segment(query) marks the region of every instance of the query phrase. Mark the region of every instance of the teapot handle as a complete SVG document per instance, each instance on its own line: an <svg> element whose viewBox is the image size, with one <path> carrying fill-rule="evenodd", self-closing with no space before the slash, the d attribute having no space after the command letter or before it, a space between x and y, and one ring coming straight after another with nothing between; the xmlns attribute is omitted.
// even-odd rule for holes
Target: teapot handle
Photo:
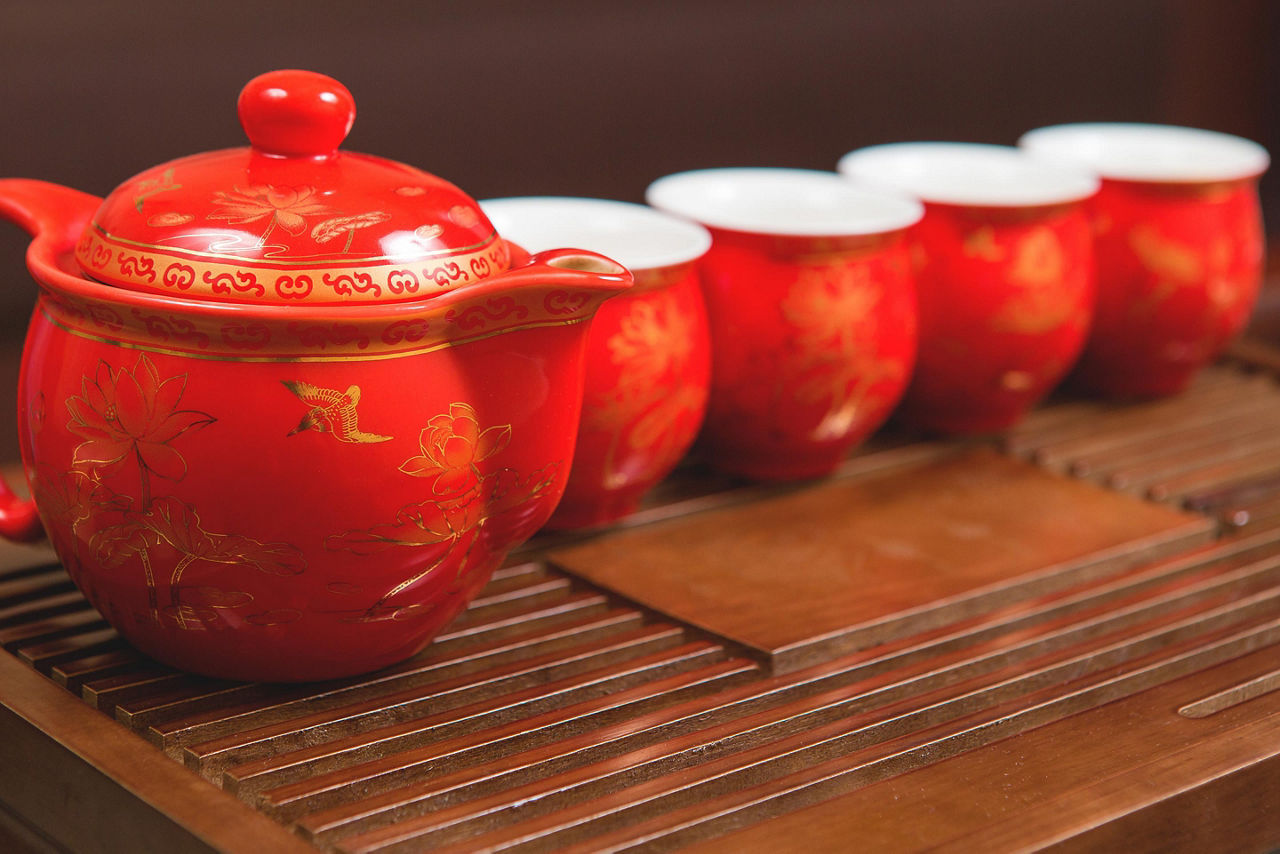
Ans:
<svg viewBox="0 0 1280 854"><path fill-rule="evenodd" d="M18 224L36 240L49 240L73 244L87 220L101 202L99 198L57 184L25 179L0 179L0 217ZM20 498L0 477L0 536L17 542L28 542L40 539L44 534L33 500Z"/></svg>

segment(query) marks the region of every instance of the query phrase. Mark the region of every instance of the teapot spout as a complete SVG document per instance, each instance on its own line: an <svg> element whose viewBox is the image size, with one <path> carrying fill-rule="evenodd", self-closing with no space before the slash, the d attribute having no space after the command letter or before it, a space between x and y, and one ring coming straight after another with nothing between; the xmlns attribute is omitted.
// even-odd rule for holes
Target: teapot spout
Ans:
<svg viewBox="0 0 1280 854"><path fill-rule="evenodd" d="M500 281L503 289L522 290L529 288L541 288L553 291L564 291L566 296L574 295L574 302L580 302L584 298L597 297L601 300L628 289L632 283L632 273L617 262L597 253L575 249L548 250L531 255L515 244L508 242L512 265L510 269L495 278L495 284Z"/></svg>
<svg viewBox="0 0 1280 854"><path fill-rule="evenodd" d="M532 255L507 241L512 266L505 271L425 300L381 307L375 318L380 322L394 318L394 323L414 329L415 340L426 341L419 329L454 347L466 342L525 329L587 325L604 301L631 288L633 279L631 272L619 263L597 253L573 249L546 250Z"/></svg>

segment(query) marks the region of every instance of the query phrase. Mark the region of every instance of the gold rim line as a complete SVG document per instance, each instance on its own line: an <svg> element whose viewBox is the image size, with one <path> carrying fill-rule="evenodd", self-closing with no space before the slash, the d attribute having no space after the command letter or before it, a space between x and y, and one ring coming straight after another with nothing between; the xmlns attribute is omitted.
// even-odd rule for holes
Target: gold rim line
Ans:
<svg viewBox="0 0 1280 854"><path fill-rule="evenodd" d="M141 249L152 250L158 254L176 253L197 258L209 258L241 262L250 261L255 264L278 265L284 270L306 265L325 265L326 261L308 261L257 259L248 258L244 255L218 253L184 249L160 244L146 243L121 237L108 231L93 220L89 226L102 240ZM420 260L438 257L450 257L459 253L475 251L489 246L498 241L499 236L495 230L480 242L466 246L452 247L429 252L406 259L402 256L348 256L352 261L359 262L348 266L359 266L363 264L385 262L390 265L398 263L414 263ZM306 258L318 258L326 256L300 256Z"/></svg>
<svg viewBox="0 0 1280 854"><path fill-rule="evenodd" d="M562 320L553 320L528 323L478 334L467 338L442 342L419 348L389 352L372 352L368 354L264 356L237 356L176 350L154 345L119 340L76 329L61 322L50 314L42 304L38 309L53 326L79 338L122 348L206 361L269 363L340 362L378 361L422 355L518 331L576 325L590 319L586 316Z"/></svg>

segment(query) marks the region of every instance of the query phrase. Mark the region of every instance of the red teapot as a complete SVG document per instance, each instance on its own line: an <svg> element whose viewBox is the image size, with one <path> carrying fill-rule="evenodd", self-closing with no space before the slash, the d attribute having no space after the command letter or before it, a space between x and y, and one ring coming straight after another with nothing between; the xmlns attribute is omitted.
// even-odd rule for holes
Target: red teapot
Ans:
<svg viewBox="0 0 1280 854"><path fill-rule="evenodd" d="M602 256L568 249L527 256L502 240L473 200L448 182L406 165L338 149L354 119L354 101L340 82L307 71L276 71L254 79L241 92L238 111L251 145L174 160L127 180L105 200L53 184L0 179L0 213L33 234L27 263L41 290L25 344L19 391L20 448L33 502L0 494L0 534L19 540L47 536L81 591L120 633L146 654L182 669L224 678L283 681L333 678L377 669L419 652L471 599L510 550L546 522L565 487L579 416L587 322L604 299L629 287L630 273Z"/></svg>

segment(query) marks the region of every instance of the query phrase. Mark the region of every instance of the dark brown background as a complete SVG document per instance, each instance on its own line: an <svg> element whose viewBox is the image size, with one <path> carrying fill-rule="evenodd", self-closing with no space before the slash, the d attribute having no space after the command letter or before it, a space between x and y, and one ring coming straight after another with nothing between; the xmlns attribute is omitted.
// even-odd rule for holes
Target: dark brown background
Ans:
<svg viewBox="0 0 1280 854"><path fill-rule="evenodd" d="M374 2L351 4L225 0L215 3L0 0L0 175L43 178L101 194L143 168L187 153L244 143L233 105L240 86L255 74L276 67L309 67L341 78L356 96L360 111L348 147L407 161L452 180L477 197L532 194L592 195L639 201L650 180L677 170L728 165L776 165L829 169L848 149L894 140L945 139L1012 143L1025 129L1066 120L1131 120L1192 124L1243 134L1278 147L1280 9L1264 0L862 0L653 0L649 2ZM36 292L20 268L25 239L16 229L0 225L0 262L8 272L0 298L0 351L17 346ZM1272 223L1280 221L1275 179L1263 184Z"/></svg>
<svg viewBox="0 0 1280 854"><path fill-rule="evenodd" d="M344 79L362 108L350 145L422 165L479 195L541 193L588 194L637 200L652 177L680 169L733 164L768 164L828 168L848 149L883 141L926 138L1011 142L1026 128L1051 122L1095 119L1175 122L1243 133L1277 150L1276 3L1265 0L876 0L838 2L734 0L674 2L376 3L350 4L140 0L127 6L84 0L0 0L0 174L56 179L100 194L143 167L193 151L241 143L232 105L240 84L263 69L293 65L317 68ZM1240 705L1199 730L1172 710L1273 669L1266 650L962 758L882 783L859 808L838 800L753 829L757 848L802 839L835 846L853 833L902 847L903 830L917 820L924 839L972 841L988 827L1011 846L1107 812L1116 815L1177 791L1159 807L1085 837L1080 848L1154 847L1219 834L1217 848L1274 842L1274 824L1247 806L1274 800L1274 759L1230 776L1221 769L1246 767L1267 744L1266 697ZM144 783L137 791L198 831L231 814L228 805L188 796L184 770L161 755L141 755L107 716L84 709L87 719L59 710L52 720L85 760ZM1087 595L1098 597L1079 620L1097 620L1129 608L1132 633L1199 617L1221 602L1213 586L1237 566L1211 550L1194 563L1107 593L1096 575ZM1080 655L1075 680L1051 688L1072 692L1120 658L1090 656L1105 643L1129 658L1137 636L1119 628L1101 639L1051 608L1037 617L1015 602L994 623L1015 645L1079 630L1080 645L1036 651L1035 667ZM0 295L0 461L12 459L13 353L36 291L19 267L24 239L0 225L0 261L9 272ZM122 791L93 772L74 785L38 773L20 777L47 817L69 802L93 815ZM1211 640L1261 618L1268 600L1249 596L1213 612ZM1099 436L1179 428L1198 405L1184 396L1185 418L1165 412L1125 426L1099 424ZM668 672L694 678L654 657L614 665L656 683ZM1022 701L1050 705L1044 692L994 706L991 714L1030 726ZM19 713L53 708L27 683L10 678ZM152 832L124 808L113 826L131 837ZM1257 569L1223 590L1258 590L1270 576ZM1181 611L1154 604L1171 586L1188 596ZM677 766L672 775L691 793L704 772ZM1196 656L1190 633L1158 656ZM138 710L187 701L177 695L143 696ZM236 816L226 839L245 840L256 828ZM1273 225L1280 221L1274 178L1264 185ZM1241 385L1239 406L1275 402ZM919 657L909 667L919 684L936 665ZM32 757L30 737L0 742ZM1257 568L1275 551L1265 528ZM948 685L946 698L975 688L972 680ZM37 684L67 704L78 702L58 688ZM993 640L982 653L1004 654ZM926 702L945 705L941 689Z"/></svg>

